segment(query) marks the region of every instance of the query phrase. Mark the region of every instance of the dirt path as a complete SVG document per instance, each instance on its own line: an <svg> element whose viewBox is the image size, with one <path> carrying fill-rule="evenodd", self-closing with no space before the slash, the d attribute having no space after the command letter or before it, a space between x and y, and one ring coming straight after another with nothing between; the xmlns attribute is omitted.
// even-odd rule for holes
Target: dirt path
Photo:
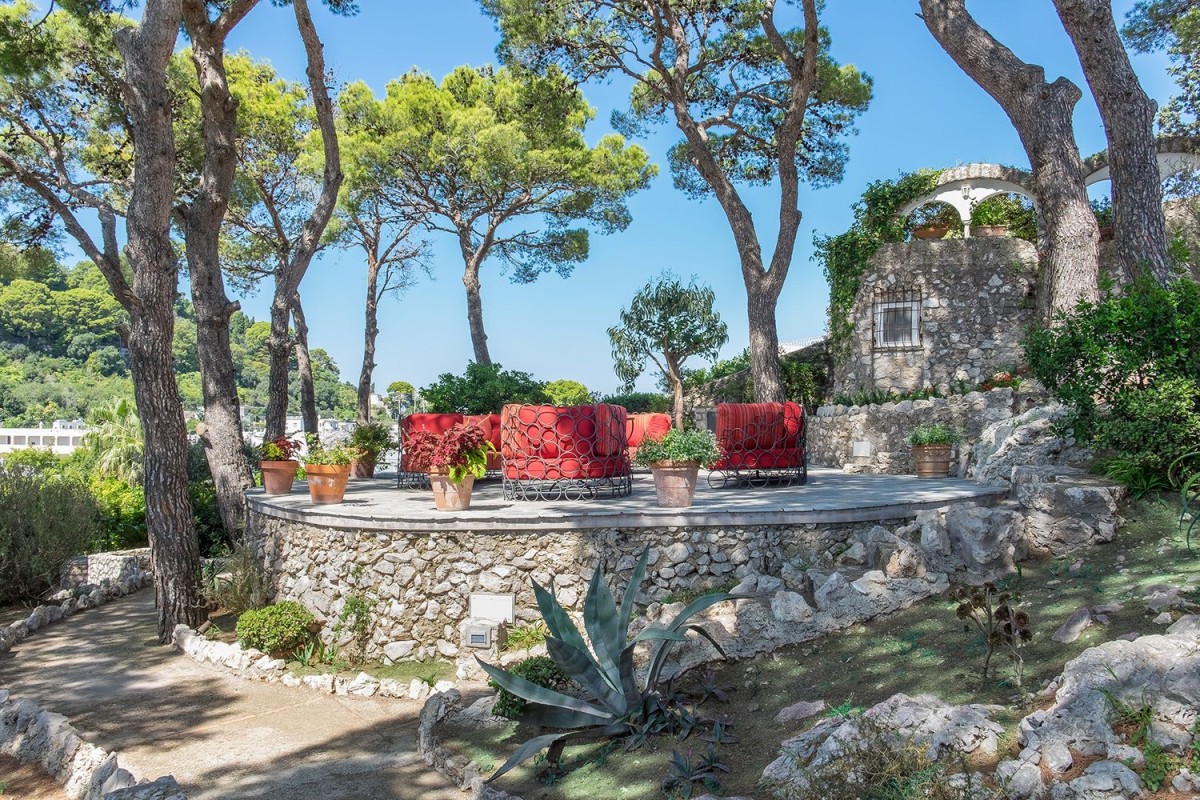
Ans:
<svg viewBox="0 0 1200 800"><path fill-rule="evenodd" d="M0 687L9 688L15 697L33 699L46 709L66 715L90 742L122 754L122 765L141 778L173 774L193 800L224 798L317 798L321 800L461 800L465 795L422 764L415 754L418 702L339 697L238 679L198 665L170 648L157 645L152 590L145 590L40 631L0 658Z"/></svg>

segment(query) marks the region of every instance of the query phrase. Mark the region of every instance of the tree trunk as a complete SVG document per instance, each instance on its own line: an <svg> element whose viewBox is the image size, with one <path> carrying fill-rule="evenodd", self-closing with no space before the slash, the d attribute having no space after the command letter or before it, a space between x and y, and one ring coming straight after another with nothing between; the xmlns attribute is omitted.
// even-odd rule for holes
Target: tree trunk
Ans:
<svg viewBox="0 0 1200 800"><path fill-rule="evenodd" d="M1144 91L1132 67L1114 20L1110 0L1054 0L1059 16L1077 51L1083 70L1104 122L1107 140L1114 218L1114 236L1117 253L1127 274L1132 277L1147 269L1161 283L1166 284L1172 277L1163 207L1162 182L1158 167L1154 123L1157 105Z"/></svg>
<svg viewBox="0 0 1200 800"><path fill-rule="evenodd" d="M221 232L236 169L235 145L237 102L230 93L223 60L225 35L238 18L220 17L216 26L209 21L207 3L200 0L185 0L184 13L186 27L193 44L192 56L200 88L204 157L199 186L191 205L181 208L192 297L196 312L197 348L205 408L205 428L201 439L212 476L226 538L232 543L240 540L246 513L244 492L253 486L253 476L245 455L242 422L230 341L229 319L239 306L229 301L225 290L219 254ZM255 3L242 2L237 13L246 14Z"/></svg>
<svg viewBox="0 0 1200 800"><path fill-rule="evenodd" d="M141 21L135 28L122 30L116 38L125 66L124 86L125 104L133 137L133 168L135 173L126 218L126 252L134 277L128 338L135 395L144 437L144 485L147 523L158 613L159 640L169 642L176 624L199 625L203 614L199 588L200 563L187 482L187 432L173 367L174 302L178 286L178 263L171 239L171 217L174 195L175 149L172 125L172 101L167 82L167 68L181 25L181 0L147 0ZM105 274L114 290L127 290L119 274ZM113 292L124 302L122 291Z"/></svg>
<svg viewBox="0 0 1200 800"><path fill-rule="evenodd" d="M303 427L306 433L319 434L319 419L316 406L314 377L308 344L308 329L303 312L300 295L294 292L292 299L291 312L295 327L295 350L297 361L298 378L300 386L300 408Z"/></svg>
<svg viewBox="0 0 1200 800"><path fill-rule="evenodd" d="M754 385L756 402L780 402L785 400L781 374L776 312L778 293L758 286L747 285L751 377Z"/></svg>
<svg viewBox="0 0 1200 800"><path fill-rule="evenodd" d="M1081 163L1072 128L1072 111L1083 93L1063 76L1051 84L1046 82L1044 68L1023 62L979 25L966 10L964 0L921 0L922 17L931 33L951 58L1004 109L1021 139L1032 168L1039 212L1044 224L1044 246L1040 254L1043 279L1041 283L1042 307L1049 317L1056 312L1071 312L1079 301L1098 299L1099 232L1086 195Z"/></svg>
<svg viewBox="0 0 1200 800"><path fill-rule="evenodd" d="M277 276L275 291L271 308L271 328L268 343L269 366L268 383L268 398L265 423L265 438L270 441L286 434L288 407L288 370L292 347L289 331L291 310L288 298L281 293L282 286Z"/></svg>
<svg viewBox="0 0 1200 800"><path fill-rule="evenodd" d="M466 290L467 312L470 332L474 354L474 362L481 364L488 365L492 364L487 342L487 335L484 328L482 305L480 291L479 266L468 261L467 267L464 273L463 282Z"/></svg>
<svg viewBox="0 0 1200 800"><path fill-rule="evenodd" d="M374 254L368 253L367 290L365 312L364 356L357 389L357 399L356 420L358 425L365 425L371 423L371 407L370 400L373 371L376 365L374 360L378 326L377 320L379 296L378 285L380 266L378 259Z"/></svg>
<svg viewBox="0 0 1200 800"><path fill-rule="evenodd" d="M684 398L684 387L679 364L669 359L667 363L667 377L673 391L673 405L674 429L684 431L684 417L685 413Z"/></svg>

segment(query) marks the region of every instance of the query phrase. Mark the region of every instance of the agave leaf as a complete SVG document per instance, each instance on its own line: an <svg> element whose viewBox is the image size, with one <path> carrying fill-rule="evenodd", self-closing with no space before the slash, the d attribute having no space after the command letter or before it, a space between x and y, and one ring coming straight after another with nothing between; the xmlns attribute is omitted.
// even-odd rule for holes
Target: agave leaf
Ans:
<svg viewBox="0 0 1200 800"><path fill-rule="evenodd" d="M629 643L628 647L631 648L639 642L643 641L652 640L686 641L687 637L683 634L670 628L660 628L646 627Z"/></svg>
<svg viewBox="0 0 1200 800"><path fill-rule="evenodd" d="M587 714L557 706L547 705L539 703L528 703L522 713L522 721L549 728L568 729L580 729L611 725L621 715L613 714L603 719Z"/></svg>
<svg viewBox="0 0 1200 800"><path fill-rule="evenodd" d="M558 639L548 635L546 642L548 653L558 667L578 683L591 692L609 709L620 710L625 706L623 695L619 689L613 687L607 677L596 665L594 661L586 654Z"/></svg>
<svg viewBox="0 0 1200 800"><path fill-rule="evenodd" d="M601 668L610 687L615 691L619 691L620 683L618 670L614 657L620 652L624 631L617 631L618 612L612 595L597 566L593 572L584 605L584 624L598 663ZM618 643L615 649L609 649L614 640Z"/></svg>
<svg viewBox="0 0 1200 800"><path fill-rule="evenodd" d="M736 595L723 592L714 592L695 599L681 610L668 627L673 630L678 630L684 627L690 617L718 603L731 600L750 599L749 595Z"/></svg>
<svg viewBox="0 0 1200 800"><path fill-rule="evenodd" d="M624 592L619 612L617 627L621 637L626 637L634 610L636 594L638 589L645 579L649 556L650 548L648 544L644 549L632 573L629 583ZM616 650L623 649L625 642L616 642Z"/></svg>
<svg viewBox="0 0 1200 800"><path fill-rule="evenodd" d="M609 720L612 715L605 710L579 699L538 685L485 662L476 657L477 663L497 684L511 693L528 701L549 706L559 706L593 716L600 720Z"/></svg>
<svg viewBox="0 0 1200 800"><path fill-rule="evenodd" d="M708 641L724 659L728 657L721 646L705 628L698 624L689 624L686 629L696 632Z"/></svg>
<svg viewBox="0 0 1200 800"><path fill-rule="evenodd" d="M486 780L489 784L512 769L525 760L529 758L555 742L569 737L571 733L555 733L535 737L522 744L497 771Z"/></svg>
<svg viewBox="0 0 1200 800"><path fill-rule="evenodd" d="M630 645L622 650L619 658L620 674L622 685L622 690L627 708L632 709L639 707L643 701L643 697L636 684L633 656L634 650Z"/></svg>
<svg viewBox="0 0 1200 800"><path fill-rule="evenodd" d="M550 633L557 638L584 652L588 652L587 646L577 628L555 597L552 591L548 591L533 580L532 585L541 614ZM550 587L553 588L553 580Z"/></svg>

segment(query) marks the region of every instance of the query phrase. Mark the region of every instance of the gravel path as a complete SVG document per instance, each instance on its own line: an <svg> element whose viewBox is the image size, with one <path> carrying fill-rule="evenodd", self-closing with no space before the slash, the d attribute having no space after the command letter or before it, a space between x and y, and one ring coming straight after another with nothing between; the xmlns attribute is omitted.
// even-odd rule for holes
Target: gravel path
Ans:
<svg viewBox="0 0 1200 800"><path fill-rule="evenodd" d="M0 687L9 688L16 698L31 698L48 710L66 715L90 742L121 754L121 764L139 777L174 776L194 800L246 798L316 798L320 800L463 800L465 795L419 761L415 753L419 702L338 697L239 679L209 669L158 643L151 588L48 627L33 635L0 658Z"/></svg>

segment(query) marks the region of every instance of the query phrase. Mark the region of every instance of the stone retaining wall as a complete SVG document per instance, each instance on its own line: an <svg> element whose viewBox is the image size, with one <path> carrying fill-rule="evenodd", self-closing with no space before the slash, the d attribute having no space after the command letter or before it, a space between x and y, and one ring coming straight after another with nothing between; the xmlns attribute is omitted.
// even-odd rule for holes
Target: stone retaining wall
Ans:
<svg viewBox="0 0 1200 800"><path fill-rule="evenodd" d="M151 782L139 781L129 772L118 765L118 754L106 751L86 741L64 716L46 711L30 700L16 700L11 698L8 690L0 689L0 754L11 756L24 763L38 763L45 772L63 785L65 794L73 800L187 800L187 796L171 777L167 777Z"/></svg>
<svg viewBox="0 0 1200 800"><path fill-rule="evenodd" d="M151 568L149 547L137 549L77 556L67 560L63 565L60 572L60 587L66 589L72 589L87 584L99 585L104 581L121 583L139 572L149 572Z"/></svg>
<svg viewBox="0 0 1200 800"><path fill-rule="evenodd" d="M348 597L364 597L372 609L372 631L366 657L393 660L459 655L459 625L468 618L468 598L472 592L514 593L518 623L540 620L530 581L546 586L553 578L559 600L570 610L581 611L586 585L597 564L621 591L644 547L651 546L651 563L645 589L648 600L735 584L749 574L781 575L806 568L828 568L856 542L866 543L873 528L902 525L904 520L876 521L843 525L773 525L737 527L528 531L403 531L375 532L330 528L251 513L246 540L260 553L275 600L294 599L309 608L323 625L322 638L328 643ZM346 645L351 639L347 631L337 643Z"/></svg>

